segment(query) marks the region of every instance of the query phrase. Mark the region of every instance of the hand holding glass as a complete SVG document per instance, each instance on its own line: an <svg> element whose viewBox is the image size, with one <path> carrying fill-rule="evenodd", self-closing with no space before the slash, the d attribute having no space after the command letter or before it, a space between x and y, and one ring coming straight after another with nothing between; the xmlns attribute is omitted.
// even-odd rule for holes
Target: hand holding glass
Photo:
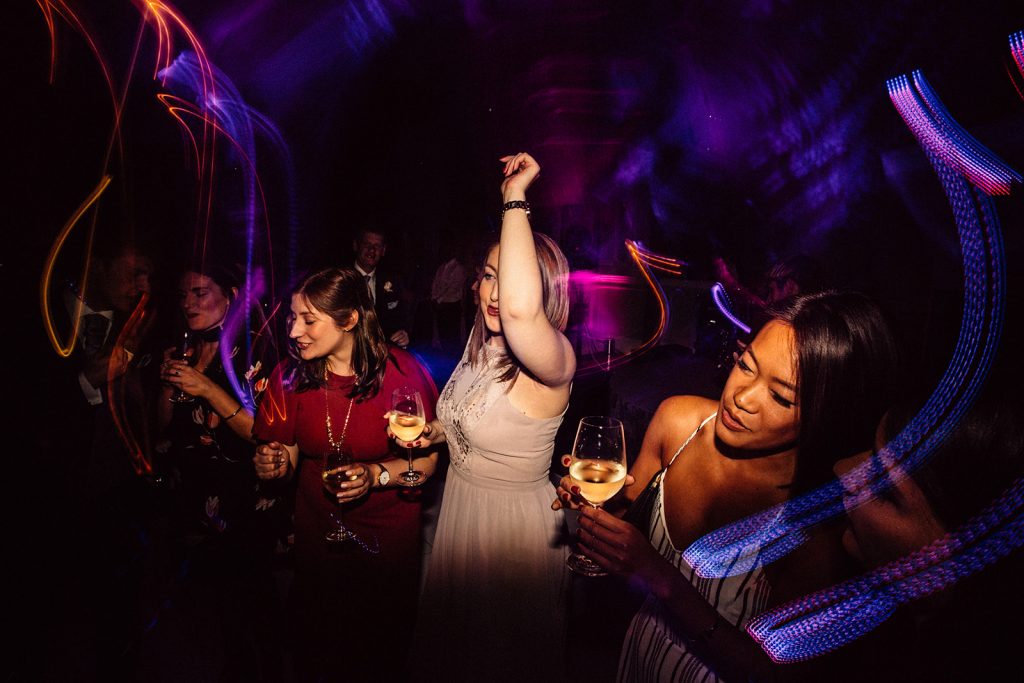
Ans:
<svg viewBox="0 0 1024 683"><path fill-rule="evenodd" d="M192 345L192 339L190 331L186 329L183 334L181 339L179 345L172 354L172 359L177 360L184 360L188 361L191 357L189 353ZM194 401L196 398L179 388L176 388L169 399L171 402L180 403L186 403Z"/></svg>
<svg viewBox="0 0 1024 683"><path fill-rule="evenodd" d="M350 453L337 449L331 449L324 457L322 476L323 485L326 490L335 496L342 491L341 484L357 479L357 477L345 474L353 464L353 459ZM355 534L344 525L341 518L340 508L331 515L337 526L326 533L325 537L327 541L338 543L355 540Z"/></svg>
<svg viewBox="0 0 1024 683"><path fill-rule="evenodd" d="M569 468L569 475L574 484L579 487L581 497L594 508L598 508L622 489L627 470L623 424L618 419L607 417L584 417L580 422L574 444L571 462ZM566 560L570 570L585 576L601 576L606 574L600 566L577 551Z"/></svg>
<svg viewBox="0 0 1024 683"><path fill-rule="evenodd" d="M422 434L425 424L425 420L422 399L418 391L407 386L396 389L392 394L391 413L389 420L391 432L400 439L407 442L414 441ZM421 483L424 473L414 470L412 448L407 445L408 469L398 476L397 483L404 486L415 486Z"/></svg>

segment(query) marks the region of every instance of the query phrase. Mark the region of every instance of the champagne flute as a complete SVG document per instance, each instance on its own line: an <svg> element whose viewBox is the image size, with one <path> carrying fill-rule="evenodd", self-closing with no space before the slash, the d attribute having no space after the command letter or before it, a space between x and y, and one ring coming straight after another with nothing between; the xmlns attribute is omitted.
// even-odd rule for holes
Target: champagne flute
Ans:
<svg viewBox="0 0 1024 683"><path fill-rule="evenodd" d="M187 327L183 333L178 346L171 355L171 359L190 361L190 356L189 352L192 347L193 340L191 332ZM188 403L194 401L196 398L177 387L169 398L170 401L176 403Z"/></svg>
<svg viewBox="0 0 1024 683"><path fill-rule="evenodd" d="M399 438L407 442L415 440L422 434L425 424L425 418L421 394L416 390L406 385L395 390L392 395L391 414L389 419L391 431ZM407 445L408 469L400 474L397 479L397 483L404 486L417 486L423 480L423 473L414 469L413 462L413 449Z"/></svg>
<svg viewBox="0 0 1024 683"><path fill-rule="evenodd" d="M334 496L342 491L341 484L357 479L345 473L353 464L352 454L345 450L332 448L325 454L323 463L322 478L324 488ZM325 540L334 543L341 543L356 540L356 535L344 525L341 517L340 502L339 507L330 516L337 526L326 533Z"/></svg>
<svg viewBox="0 0 1024 683"><path fill-rule="evenodd" d="M574 484L579 487L581 497L593 507L597 508L618 493L622 486L627 472L624 431L621 421L615 418L599 416L581 418L573 447L572 458L569 468L569 475ZM574 572L589 577L602 576L607 573L596 563L577 551L567 558L567 564Z"/></svg>

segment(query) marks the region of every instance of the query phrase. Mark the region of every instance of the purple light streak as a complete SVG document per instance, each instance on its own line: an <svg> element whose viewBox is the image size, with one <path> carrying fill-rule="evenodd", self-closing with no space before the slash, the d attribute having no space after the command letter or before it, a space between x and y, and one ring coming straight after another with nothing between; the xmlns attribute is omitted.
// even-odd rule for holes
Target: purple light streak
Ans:
<svg viewBox="0 0 1024 683"><path fill-rule="evenodd" d="M712 300L720 312L735 326L745 334L750 334L751 328L744 323L732 312L727 293L721 283L716 282L711 289Z"/></svg>
<svg viewBox="0 0 1024 683"><path fill-rule="evenodd" d="M976 396L988 372L1001 332L1004 314L1005 260L998 224L988 193L1008 193L1021 178L955 123L918 71L909 79L903 75L887 83L893 103L919 141L939 175L949 197L961 237L965 279L965 304L960 336L951 364L926 405L879 455L842 478L807 495L701 539L685 553L704 563L699 572L722 568L723 558L748 567L753 562L770 562L794 547L803 528L838 513L835 496L845 491L859 491L846 505L861 505L921 465L953 429ZM747 629L775 662L802 661L835 649L875 628L900 604L940 590L996 561L1024 542L1021 508L1024 504L1024 485L1019 480L1007 493L970 522L938 542L854 580L797 600L752 620ZM766 515L775 513L783 521L774 525ZM812 511L796 524L796 514L808 509ZM877 467L879 459L892 467Z"/></svg>

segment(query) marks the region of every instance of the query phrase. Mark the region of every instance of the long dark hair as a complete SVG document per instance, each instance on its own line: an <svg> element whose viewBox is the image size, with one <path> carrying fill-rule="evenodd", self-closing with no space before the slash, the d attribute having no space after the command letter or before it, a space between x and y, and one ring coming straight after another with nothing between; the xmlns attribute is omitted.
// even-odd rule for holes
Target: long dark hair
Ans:
<svg viewBox="0 0 1024 683"><path fill-rule="evenodd" d="M545 315L553 327L563 332L568 322L569 302L568 286L569 274L569 265L564 253L553 239L542 233L532 232L540 271ZM486 328L479 306L477 306L475 321L470 334L469 347L469 360L474 367L478 363L479 353L485 342ZM518 375L522 367L509 350L499 367L501 371L497 381L508 382L511 389L512 382ZM483 262L495 247L499 246L500 242L493 242L484 253ZM483 271L481 267L481 275L477 276L478 283Z"/></svg>
<svg viewBox="0 0 1024 683"><path fill-rule="evenodd" d="M828 291L797 297L780 310L774 312L773 319L788 323L793 329L795 338L800 415L799 453L793 485L796 491L806 490L832 477L832 466L836 461L871 448L877 425L892 401L896 384L897 364L896 348L888 326L879 308L864 295L852 292Z"/></svg>
<svg viewBox="0 0 1024 683"><path fill-rule="evenodd" d="M389 357L387 342L370 298L364 278L353 269L332 267L321 270L309 276L292 293L303 297L317 310L327 315L340 327L348 323L354 311L358 313L358 320L351 331L354 338L352 365L357 380L348 396L360 400L374 396L379 392ZM294 362L287 376L288 386L299 392L326 386L327 359L323 357L307 361L301 358L293 343L289 343L289 354Z"/></svg>

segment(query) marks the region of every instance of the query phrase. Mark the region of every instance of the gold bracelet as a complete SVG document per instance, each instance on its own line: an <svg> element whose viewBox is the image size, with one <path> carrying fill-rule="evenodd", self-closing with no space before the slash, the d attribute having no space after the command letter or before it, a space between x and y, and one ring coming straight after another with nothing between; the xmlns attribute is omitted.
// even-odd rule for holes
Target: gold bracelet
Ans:
<svg viewBox="0 0 1024 683"><path fill-rule="evenodd" d="M243 406L240 404L231 414L227 416L222 418L222 422L227 422L233 418L241 411Z"/></svg>

